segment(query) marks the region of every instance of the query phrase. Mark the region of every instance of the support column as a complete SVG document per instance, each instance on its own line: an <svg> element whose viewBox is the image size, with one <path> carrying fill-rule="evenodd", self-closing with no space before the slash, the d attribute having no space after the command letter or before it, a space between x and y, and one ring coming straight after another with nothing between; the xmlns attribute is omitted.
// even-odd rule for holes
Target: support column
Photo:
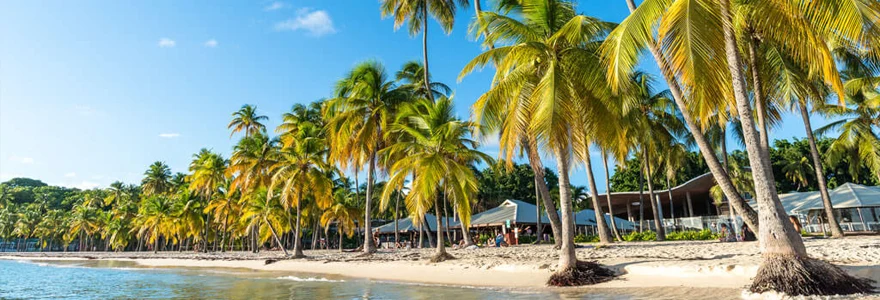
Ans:
<svg viewBox="0 0 880 300"><path fill-rule="evenodd" d="M689 217L694 217L693 208L691 196L689 191L686 191L687 204L689 215Z"/></svg>
<svg viewBox="0 0 880 300"><path fill-rule="evenodd" d="M857 209L860 219L861 222L865 231L869 231L868 226L867 228L867 224L865 221L864 217L862 213L862 209L861 208L857 208Z"/></svg>

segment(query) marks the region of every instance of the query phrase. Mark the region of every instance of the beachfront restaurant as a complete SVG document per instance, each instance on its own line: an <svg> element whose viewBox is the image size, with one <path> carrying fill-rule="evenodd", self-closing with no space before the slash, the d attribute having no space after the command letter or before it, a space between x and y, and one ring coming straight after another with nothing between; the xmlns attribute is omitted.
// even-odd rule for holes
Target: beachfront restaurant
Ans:
<svg viewBox="0 0 880 300"><path fill-rule="evenodd" d="M428 240L435 238L437 230L437 218L432 214L426 212L422 226L410 217L397 220L396 233L397 231L401 243L410 243L411 248L415 246L419 239L420 230L424 232L429 236L423 241L428 244ZM390 222L375 228L379 233L383 248L390 248L394 245L395 221ZM449 217L444 220L443 226L447 227L458 224L453 218Z"/></svg>
<svg viewBox="0 0 880 300"><path fill-rule="evenodd" d="M526 235L528 227L535 235L538 227L537 209L536 205L518 200L505 200L499 206L471 216L470 230L478 234L494 234L496 231L505 234L512 230L517 240L520 235ZM574 213L576 229L577 234L596 234L595 211L588 209ZM629 232L635 229L632 223L616 217L615 222L620 232ZM549 235L552 231L549 225L549 218L545 211L541 216L542 234ZM606 222L610 227L611 217L605 214ZM452 227L460 229L460 225L456 224Z"/></svg>
<svg viewBox="0 0 880 300"><path fill-rule="evenodd" d="M880 231L880 187L874 186L867 186L851 183L846 183L828 191L834 210L835 216L843 231L858 232ZM779 196L784 208L789 215L798 217L805 231L811 233L830 232L825 216L823 202L819 191L800 192L781 194ZM754 200L749 203L757 209L757 205Z"/></svg>
<svg viewBox="0 0 880 300"><path fill-rule="evenodd" d="M726 200L719 205L716 205L710 195L710 188L716 184L714 178L709 172L669 189L658 189L654 191L655 203L660 203L658 212L661 216L663 226L666 231L687 230L699 230L711 228L713 224L730 222L731 211ZM610 192L611 202L611 208L615 217L628 220L638 228L641 219L646 230L655 230L653 219L652 206L647 202L650 197L646 187L644 191ZM599 203L605 213L609 212L607 194L601 194Z"/></svg>

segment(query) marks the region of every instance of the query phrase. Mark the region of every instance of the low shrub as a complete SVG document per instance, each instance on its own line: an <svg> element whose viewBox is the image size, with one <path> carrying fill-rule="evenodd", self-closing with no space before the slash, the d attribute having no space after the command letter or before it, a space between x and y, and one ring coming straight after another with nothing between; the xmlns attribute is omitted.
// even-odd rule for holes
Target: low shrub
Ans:
<svg viewBox="0 0 880 300"><path fill-rule="evenodd" d="M574 241L577 243L596 243L600 241L599 237L596 235L590 235L580 234L576 236L575 235Z"/></svg>
<svg viewBox="0 0 880 300"><path fill-rule="evenodd" d="M683 231L679 231L671 232L666 235L666 239L674 241L695 240L716 240L720 238L720 235L715 233L708 229L697 231L693 230Z"/></svg>
<svg viewBox="0 0 880 300"><path fill-rule="evenodd" d="M624 240L629 242L636 241L652 241L656 240L656 233L652 231L646 231L642 232L632 232L622 237Z"/></svg>

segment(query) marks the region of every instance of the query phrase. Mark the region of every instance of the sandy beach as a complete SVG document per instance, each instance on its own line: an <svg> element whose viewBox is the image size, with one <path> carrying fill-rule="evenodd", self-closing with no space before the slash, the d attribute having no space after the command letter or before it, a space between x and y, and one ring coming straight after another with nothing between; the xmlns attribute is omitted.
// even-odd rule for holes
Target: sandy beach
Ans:
<svg viewBox="0 0 880 300"><path fill-rule="evenodd" d="M523 245L505 248L484 248L473 250L449 250L457 259L440 263L428 263L428 259L433 253L434 249L382 250L369 257L360 257L355 253L326 250L306 251L307 259L285 259L282 253L275 251L265 251L256 254L248 252L205 253L179 252L135 252L113 253L102 252L34 253L4 253L1 258L43 260L93 259L133 261L145 267L187 267L242 268L257 270L298 272L335 275L380 280L454 285L517 288L543 288L548 277L556 268L557 252L547 245ZM740 288L746 286L757 271L760 260L758 243L721 243L710 241L685 241L681 242L642 242L620 243L599 247L584 245L576 251L580 260L596 260L622 274L618 279L595 286L599 288L663 287L722 288ZM880 282L880 237L847 237L843 240L805 239L810 255L842 266L851 273Z"/></svg>

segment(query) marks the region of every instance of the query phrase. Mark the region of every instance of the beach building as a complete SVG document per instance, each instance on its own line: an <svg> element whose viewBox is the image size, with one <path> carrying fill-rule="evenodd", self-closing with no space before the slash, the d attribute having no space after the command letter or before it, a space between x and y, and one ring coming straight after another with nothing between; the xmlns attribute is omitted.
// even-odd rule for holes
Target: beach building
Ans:
<svg viewBox="0 0 880 300"><path fill-rule="evenodd" d="M507 199L497 207L472 215L470 229L479 233L500 230L505 233L509 230L519 230L516 234L524 234L528 229L537 230L538 220L537 206L533 204L518 200ZM574 213L576 229L577 233L594 234L596 230L595 212L590 209L586 209ZM636 227L630 222L620 218L615 218L618 229L622 231L632 231ZM542 233L547 234L551 234L551 229L549 225L549 218L545 212L542 212L540 220L543 228ZM610 227L611 216L606 214L606 222ZM457 224L452 227L460 229L460 225Z"/></svg>
<svg viewBox="0 0 880 300"><path fill-rule="evenodd" d="M880 231L880 187L874 186L867 186L851 183L846 183L828 191L836 217L843 231ZM826 227L824 231L830 231L825 223L824 208L819 190L810 192L799 192L780 194L779 196L784 208L789 215L797 216L803 225L805 231L813 233L823 232L822 227ZM757 209L757 205L754 200L749 203Z"/></svg>

